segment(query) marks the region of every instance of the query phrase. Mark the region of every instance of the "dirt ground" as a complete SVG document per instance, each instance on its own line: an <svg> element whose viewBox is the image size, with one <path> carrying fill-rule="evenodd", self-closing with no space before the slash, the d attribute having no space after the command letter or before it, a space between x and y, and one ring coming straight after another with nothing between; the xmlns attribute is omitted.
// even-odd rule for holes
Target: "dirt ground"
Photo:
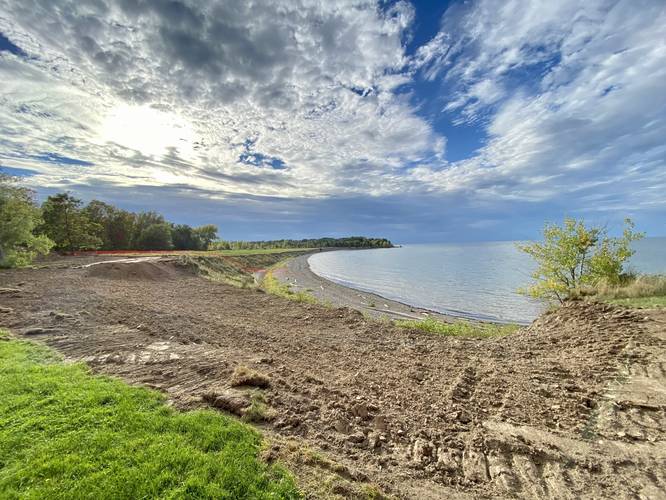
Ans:
<svg viewBox="0 0 666 500"><path fill-rule="evenodd" d="M23 337L46 343L72 360L85 360L95 371L163 390L181 408L212 406L257 422L272 443L265 453L266 460L280 459L295 471L311 498L381 498L375 495L403 498L666 498L666 311L631 311L604 305L574 303L544 316L514 335L500 339L466 340L408 331L363 317L358 311L298 303L252 290L209 281L170 261L128 263L125 270L113 269L118 263L99 267L0 271L0 325Z"/></svg>

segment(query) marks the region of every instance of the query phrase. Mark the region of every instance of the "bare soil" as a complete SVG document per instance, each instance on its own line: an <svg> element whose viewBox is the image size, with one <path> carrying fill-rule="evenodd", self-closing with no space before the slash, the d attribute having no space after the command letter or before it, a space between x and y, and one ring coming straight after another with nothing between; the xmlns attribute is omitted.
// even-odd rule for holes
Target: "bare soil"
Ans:
<svg viewBox="0 0 666 500"><path fill-rule="evenodd" d="M402 498L666 498L666 311L631 311L601 304L573 303L547 314L512 336L496 339L458 339L396 328L389 323L370 320L353 310L292 302L251 289L242 289L202 278L171 259L147 262L96 265L91 267L0 271L0 325L23 337L43 342L63 353L67 359L86 361L94 370L162 390L181 409L212 406L259 423L272 444L265 452L266 460L281 459L296 472L311 497L361 498L376 494Z"/></svg>

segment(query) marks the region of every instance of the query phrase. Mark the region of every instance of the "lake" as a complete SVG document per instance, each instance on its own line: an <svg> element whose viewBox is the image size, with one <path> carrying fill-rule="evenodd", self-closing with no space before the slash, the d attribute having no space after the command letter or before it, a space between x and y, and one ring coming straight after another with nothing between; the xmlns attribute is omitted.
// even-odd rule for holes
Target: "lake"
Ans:
<svg viewBox="0 0 666 500"><path fill-rule="evenodd" d="M334 282L360 290L375 293L410 305L460 317L498 321L526 323L531 321L545 308L544 304L516 293L517 289L531 283L530 275L536 265L530 257L516 249L514 241L453 244L406 244L402 248L322 252L311 256L308 261L313 272ZM633 244L636 251L628 267L640 273L666 273L666 238L647 238Z"/></svg>

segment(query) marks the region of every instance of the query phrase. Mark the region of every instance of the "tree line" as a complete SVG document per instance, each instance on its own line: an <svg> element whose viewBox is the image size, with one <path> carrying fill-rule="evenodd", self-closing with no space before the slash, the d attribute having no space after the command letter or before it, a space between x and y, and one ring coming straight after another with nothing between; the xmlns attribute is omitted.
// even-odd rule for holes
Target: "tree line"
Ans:
<svg viewBox="0 0 666 500"><path fill-rule="evenodd" d="M258 249L306 248L392 248L393 245L390 240L383 238L371 238L359 236L351 236L353 237L334 238L328 237L296 240L290 239L259 241L231 241L219 240L214 243L211 248L217 250L235 250Z"/></svg>
<svg viewBox="0 0 666 500"><path fill-rule="evenodd" d="M86 205L68 193L61 193L48 197L41 207L43 222L37 229L50 238L55 244L55 249L63 251L100 250L207 250L212 241L217 239L218 228L212 224L194 227L184 224L175 224L166 220L163 215L153 211L136 213L121 209L99 200L92 200Z"/></svg>
<svg viewBox="0 0 666 500"><path fill-rule="evenodd" d="M69 193L60 193L48 197L42 204L38 204L33 191L20 185L16 178L0 173L0 267L13 267L27 265L39 254L48 254L51 249L62 252L73 252L91 250L234 250L254 249L343 247L348 248L389 248L394 245L387 239L356 236L343 238L326 238L294 240L290 239L263 241L228 241L218 240L218 227L210 224L197 227L169 222L159 213L151 211L137 213L121 209L103 201L93 200L86 204Z"/></svg>
<svg viewBox="0 0 666 500"><path fill-rule="evenodd" d="M11 267L29 264L39 254L46 254L52 249L65 252L92 250L206 250L217 237L218 228L211 224L195 227L184 224L175 224L168 221L160 214L154 211L134 213L95 199L87 204L68 193L61 193L48 197L40 206L37 202L33 191L18 184L15 178L0 173L0 267Z"/></svg>

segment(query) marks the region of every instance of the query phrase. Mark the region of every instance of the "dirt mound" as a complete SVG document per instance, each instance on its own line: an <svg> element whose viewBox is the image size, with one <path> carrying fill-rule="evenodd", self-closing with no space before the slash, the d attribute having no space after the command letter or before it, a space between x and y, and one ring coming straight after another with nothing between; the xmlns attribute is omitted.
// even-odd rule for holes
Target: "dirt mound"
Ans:
<svg viewBox="0 0 666 500"><path fill-rule="evenodd" d="M190 267L183 265L178 259L134 259L130 260L126 260L96 263L88 266L85 273L87 277L99 278L117 280L164 281L177 279L185 275L192 275L193 271Z"/></svg>

